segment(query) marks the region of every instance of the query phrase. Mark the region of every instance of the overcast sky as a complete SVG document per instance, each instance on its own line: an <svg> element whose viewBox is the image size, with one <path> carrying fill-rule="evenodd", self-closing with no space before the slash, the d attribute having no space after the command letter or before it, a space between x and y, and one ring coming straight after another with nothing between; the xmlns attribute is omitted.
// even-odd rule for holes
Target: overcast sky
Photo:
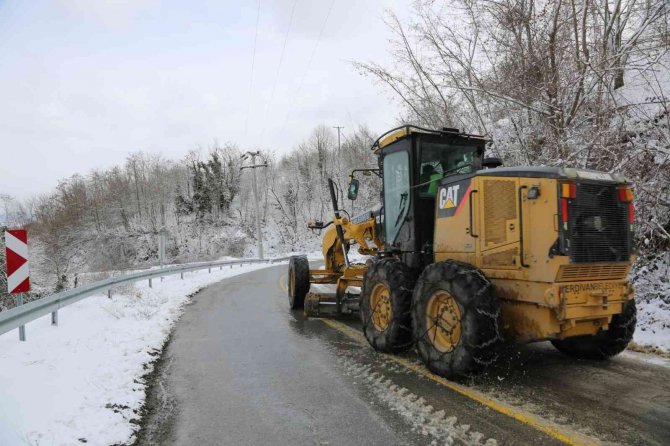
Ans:
<svg viewBox="0 0 670 446"><path fill-rule="evenodd" d="M345 134L359 124L366 124L378 133L395 124L397 109L384 91L369 78L358 75L348 60L387 60L389 32L382 21L386 7L401 12L403 0L261 0L258 28L256 24L258 1L110 0L0 0L0 97L3 101L0 110L0 191L22 199L52 189L60 178L122 163L129 153L140 150L164 154L166 158L180 159L192 148L209 146L214 140L235 142L241 147L289 151L317 125L345 125ZM257 33L253 83L250 88L256 29ZM284 58L279 63L288 29Z"/></svg>

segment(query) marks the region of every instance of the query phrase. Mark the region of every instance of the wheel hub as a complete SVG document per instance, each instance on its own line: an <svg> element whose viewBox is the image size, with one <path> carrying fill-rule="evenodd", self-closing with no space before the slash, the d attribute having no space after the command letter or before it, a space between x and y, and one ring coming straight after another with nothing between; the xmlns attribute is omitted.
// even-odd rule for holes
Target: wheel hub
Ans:
<svg viewBox="0 0 670 446"><path fill-rule="evenodd" d="M427 334L433 345L438 351L443 352L453 351L460 341L461 335L461 315L460 310L456 301L451 294L444 290L439 290L432 295L429 300L426 309L426 318Z"/></svg>
<svg viewBox="0 0 670 446"><path fill-rule="evenodd" d="M379 331L383 331L387 329L393 317L393 311L391 303L390 293L387 287L383 283L379 283L373 288L370 299L371 318L375 328Z"/></svg>

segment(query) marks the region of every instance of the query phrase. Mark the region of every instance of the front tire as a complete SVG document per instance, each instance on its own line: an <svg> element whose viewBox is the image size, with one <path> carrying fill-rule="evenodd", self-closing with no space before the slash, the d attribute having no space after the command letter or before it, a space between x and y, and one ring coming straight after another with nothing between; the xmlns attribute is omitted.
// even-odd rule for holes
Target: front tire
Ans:
<svg viewBox="0 0 670 446"><path fill-rule="evenodd" d="M292 310L303 308L305 297L309 291L310 287L309 274L309 263L306 256L292 256L289 261L288 282L288 295L289 305Z"/></svg>
<svg viewBox="0 0 670 446"><path fill-rule="evenodd" d="M590 336L580 336L559 340L553 340L551 341L556 349L565 354L576 358L585 359L606 359L621 353L627 346L632 339L635 330L636 320L636 308L635 301L631 300L624 305L622 313L613 316L609 329Z"/></svg>
<svg viewBox="0 0 670 446"><path fill-rule="evenodd" d="M409 267L393 257L377 261L369 267L365 274L360 297L360 314L365 337L374 349L383 352L398 352L412 347L411 311L412 291L415 279L415 275Z"/></svg>
<svg viewBox="0 0 670 446"><path fill-rule="evenodd" d="M500 304L494 294L492 285L480 271L471 265L453 261L445 261L429 265L420 276L414 291L412 317L418 353L425 364L432 372L450 379L466 377L482 371L497 359L498 348L502 341L502 322Z"/></svg>

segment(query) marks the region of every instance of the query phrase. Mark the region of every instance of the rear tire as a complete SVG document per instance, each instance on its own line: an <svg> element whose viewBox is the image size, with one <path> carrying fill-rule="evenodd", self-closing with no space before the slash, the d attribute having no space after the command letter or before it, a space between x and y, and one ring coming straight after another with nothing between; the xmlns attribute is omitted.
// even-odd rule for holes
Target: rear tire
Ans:
<svg viewBox="0 0 670 446"><path fill-rule="evenodd" d="M606 359L621 353L627 346L632 339L635 330L636 320L636 308L635 301L631 300L624 305L622 313L618 314L613 317L608 330L600 332L594 335L573 337L561 340L551 340L554 347L564 354L577 358L584 359Z"/></svg>
<svg viewBox="0 0 670 446"><path fill-rule="evenodd" d="M425 364L432 372L450 379L466 377L480 372L497 360L499 347L502 343L502 322L500 305L494 293L492 285L480 271L471 265L453 261L446 261L428 265L420 276L414 291L412 317L418 353Z"/></svg>
<svg viewBox="0 0 670 446"><path fill-rule="evenodd" d="M291 309L299 309L304 307L304 300L310 288L309 273L309 263L306 256L292 256L289 262L288 281L288 293L289 305Z"/></svg>
<svg viewBox="0 0 670 446"><path fill-rule="evenodd" d="M409 267L397 259L387 258L378 261L369 267L365 274L360 297L360 314L364 334L369 343L375 350L383 352L399 352L412 347L411 311L412 291L415 280L415 275Z"/></svg>

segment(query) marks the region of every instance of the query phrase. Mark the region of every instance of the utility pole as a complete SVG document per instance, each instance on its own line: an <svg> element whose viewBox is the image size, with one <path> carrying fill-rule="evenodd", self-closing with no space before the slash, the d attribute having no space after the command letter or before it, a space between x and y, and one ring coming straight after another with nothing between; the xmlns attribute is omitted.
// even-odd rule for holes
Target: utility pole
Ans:
<svg viewBox="0 0 670 446"><path fill-rule="evenodd" d="M340 154L341 150L341 139L340 137L341 129L345 128L342 126L334 126L332 127L337 129L338 137L338 155Z"/></svg>
<svg viewBox="0 0 670 446"><path fill-rule="evenodd" d="M257 187L256 168L265 167L269 166L266 163L257 165L255 161L256 156L260 156L260 151L253 152L249 151L242 155L242 160L245 160L251 156L251 165L247 166L242 166L239 170L248 169L252 169L252 184L255 204L256 224L257 236L258 244L257 249L259 258L263 260L263 251L261 227L258 192Z"/></svg>
<svg viewBox="0 0 670 446"><path fill-rule="evenodd" d="M165 263L166 251L166 234L167 230L166 229L165 208L163 203L161 203L161 227L159 231L159 258L160 268L163 269ZM161 275L161 282L163 281L163 277Z"/></svg>

